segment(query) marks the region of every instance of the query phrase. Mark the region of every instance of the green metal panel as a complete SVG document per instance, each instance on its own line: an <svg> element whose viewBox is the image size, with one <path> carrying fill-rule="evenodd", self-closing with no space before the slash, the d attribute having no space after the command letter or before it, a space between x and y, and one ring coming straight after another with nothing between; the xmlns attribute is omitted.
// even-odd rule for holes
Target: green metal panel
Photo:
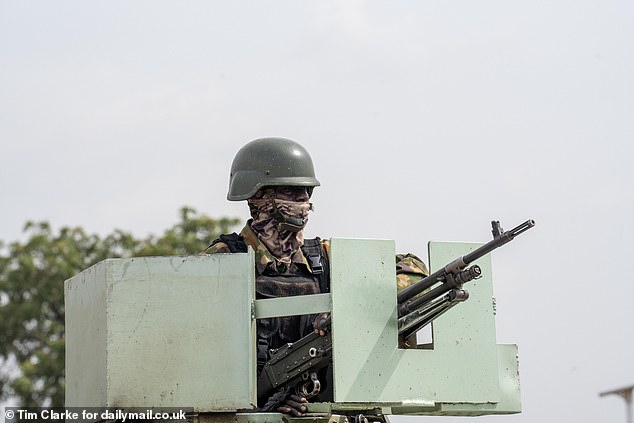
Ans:
<svg viewBox="0 0 634 423"><path fill-rule="evenodd" d="M331 239L331 274L333 355L335 402L400 402L404 397L398 392L388 388L397 370L400 353L397 349L396 314L396 297L394 243L390 241L343 239Z"/></svg>
<svg viewBox="0 0 634 423"><path fill-rule="evenodd" d="M443 402L500 402L495 321L493 304L492 272L490 254L475 262L481 267L483 276L464 285L469 294L469 299L442 316L433 323L434 352L448 359L447 365L456 367L454 383L460 381L465 393L461 401L454 401L458 398L438 398ZM430 269L432 272L454 260L476 249L483 244L473 243L429 242Z"/></svg>
<svg viewBox="0 0 634 423"><path fill-rule="evenodd" d="M474 416L498 414L520 413L521 409L518 358L518 349L516 345L506 344L497 344L498 356L498 370L500 391L501 397L499 402L495 403L479 403L475 404L463 403L446 403L440 404L439 410L430 414L441 415L463 415ZM407 414L407 409L403 411Z"/></svg>
<svg viewBox="0 0 634 423"><path fill-rule="evenodd" d="M497 403L501 401L492 299L490 259L486 257L478 262L485 274L482 278L465 286L470 294L470 300L456 307L436 321L433 328L434 350L403 350L397 348L397 324L394 246L393 241L341 239L333 239L331 243L332 253L331 289L332 297L335 401L347 403L379 403L406 406L423 410L439 403ZM430 249L432 270L476 248L478 244L432 243Z"/></svg>
<svg viewBox="0 0 634 423"><path fill-rule="evenodd" d="M252 303L254 299L254 276L253 253L245 254L220 254L209 256L136 258L107 260L66 281L67 399L67 406L152 407L193 407L197 411L224 411L249 408L255 403L256 394L255 375L255 325L252 319ZM99 381L95 384L95 374Z"/></svg>
<svg viewBox="0 0 634 423"><path fill-rule="evenodd" d="M106 263L104 262L87 269L65 282L65 373L66 405L80 407L105 407L107 399L107 375L106 362L107 328L106 315L107 287L105 283Z"/></svg>
<svg viewBox="0 0 634 423"><path fill-rule="evenodd" d="M331 308L331 298L330 294L316 294L312 295L285 297L255 300L255 318L257 319L278 316L290 316L308 314L314 314L324 312L329 312Z"/></svg>

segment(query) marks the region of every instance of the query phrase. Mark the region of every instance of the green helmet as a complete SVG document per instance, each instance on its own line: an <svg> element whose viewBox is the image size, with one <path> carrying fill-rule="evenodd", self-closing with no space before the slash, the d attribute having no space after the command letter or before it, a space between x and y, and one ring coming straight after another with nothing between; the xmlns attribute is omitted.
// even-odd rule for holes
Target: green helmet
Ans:
<svg viewBox="0 0 634 423"><path fill-rule="evenodd" d="M272 137L257 139L248 143L239 150L233 161L231 169L229 187L227 198L231 201L245 200L253 196L259 189L269 186L298 186L313 187L321 185L315 176L312 160L308 152L300 144L288 139Z"/></svg>

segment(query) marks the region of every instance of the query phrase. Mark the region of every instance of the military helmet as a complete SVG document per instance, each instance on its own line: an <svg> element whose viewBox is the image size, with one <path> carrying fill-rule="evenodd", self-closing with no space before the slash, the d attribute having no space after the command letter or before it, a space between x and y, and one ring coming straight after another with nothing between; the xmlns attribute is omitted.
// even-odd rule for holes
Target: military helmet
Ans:
<svg viewBox="0 0 634 423"><path fill-rule="evenodd" d="M239 150L234 159L231 167L229 187L227 199L231 201L245 200L251 197L261 188L269 186L298 186L313 187L321 185L315 177L314 169L311 157L304 147L293 141L285 138L269 137L254 140L248 143Z"/></svg>

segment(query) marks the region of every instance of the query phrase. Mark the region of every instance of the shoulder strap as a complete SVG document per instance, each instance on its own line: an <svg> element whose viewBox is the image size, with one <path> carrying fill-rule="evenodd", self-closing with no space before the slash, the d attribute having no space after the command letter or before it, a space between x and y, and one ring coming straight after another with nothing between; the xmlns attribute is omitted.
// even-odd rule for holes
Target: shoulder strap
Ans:
<svg viewBox="0 0 634 423"><path fill-rule="evenodd" d="M247 245L243 237L234 232L235 233L221 235L215 240L211 243L210 247L220 242L226 244L232 253L247 253Z"/></svg>
<svg viewBox="0 0 634 423"><path fill-rule="evenodd" d="M320 292L325 293L329 292L329 265L327 257L321 246L321 241L319 237L311 239L305 239L302 247L302 251L307 258L313 274L318 277L320 288Z"/></svg>

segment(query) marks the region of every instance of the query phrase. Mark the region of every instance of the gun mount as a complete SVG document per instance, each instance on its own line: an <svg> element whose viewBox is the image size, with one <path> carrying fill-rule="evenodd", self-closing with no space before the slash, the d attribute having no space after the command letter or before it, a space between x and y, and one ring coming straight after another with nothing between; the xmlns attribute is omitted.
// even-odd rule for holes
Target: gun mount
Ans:
<svg viewBox="0 0 634 423"><path fill-rule="evenodd" d="M124 409L143 407L185 407L207 421L250 423L282 423L290 419L287 415L250 412L257 402L256 347L255 323L258 318L330 312L333 402L308 403L310 420L322 422L342 422L352 414L362 423L387 415L474 415L520 413L520 402L517 345L496 345L490 257L477 260L483 275L469 285L469 301L433 321L433 345L418 349L398 348L398 310L394 263L394 243L390 240L331 239L331 293L270 299L255 299L254 254L218 254L210 256L162 257L105 260L66 281L66 406L71 407L113 407ZM477 244L430 242L429 249L432 272L458 256L467 256L481 245Z"/></svg>

